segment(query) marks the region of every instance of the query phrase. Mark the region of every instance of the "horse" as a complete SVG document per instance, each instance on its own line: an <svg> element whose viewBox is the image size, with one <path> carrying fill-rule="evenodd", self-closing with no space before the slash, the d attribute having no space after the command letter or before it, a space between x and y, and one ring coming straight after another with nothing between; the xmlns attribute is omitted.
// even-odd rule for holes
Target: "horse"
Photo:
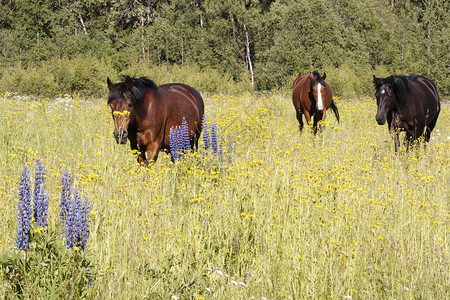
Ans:
<svg viewBox="0 0 450 300"><path fill-rule="evenodd" d="M399 131L406 131L405 142L407 151L410 145L419 142L421 137L426 145L429 141L430 135L436 124L440 111L440 100L437 89L433 81L420 75L403 76L405 75L395 75L385 78L378 78L373 74L373 80L376 92L377 107L376 120L379 125L384 125L387 121L389 130L394 136L395 152L398 152L399 144Z"/></svg>
<svg viewBox="0 0 450 300"><path fill-rule="evenodd" d="M138 162L147 165L156 161L160 151L170 152L170 129L180 127L183 122L187 122L191 148L198 149L198 140L202 130L202 118L204 114L204 105L202 97L193 87L179 83L169 83L158 86L151 80L145 77L135 78L124 76L124 82L114 83L107 77L107 85L109 89L108 105L111 107L114 124L114 136L118 144L126 144L128 138L132 151L138 153Z"/></svg>
<svg viewBox="0 0 450 300"><path fill-rule="evenodd" d="M326 74L325 71L322 77L316 70L311 73L301 75L296 78L293 85L293 94L292 96L300 131L303 129L303 125L302 115L304 115L307 123L310 124L312 115L314 118L313 128L315 135L318 130L318 125L319 121L324 121L326 116L326 112L328 108L332 109L339 124L339 111L332 97L332 89L327 82L325 82Z"/></svg>

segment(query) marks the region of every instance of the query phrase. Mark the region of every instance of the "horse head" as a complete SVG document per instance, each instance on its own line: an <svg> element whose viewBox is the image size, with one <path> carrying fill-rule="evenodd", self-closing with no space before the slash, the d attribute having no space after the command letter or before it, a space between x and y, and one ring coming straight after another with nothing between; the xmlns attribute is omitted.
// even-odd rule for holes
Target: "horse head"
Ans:
<svg viewBox="0 0 450 300"><path fill-rule="evenodd" d="M107 84L110 91L108 102L109 106L111 107L113 120L114 120L114 130L113 134L118 144L126 144L128 135L128 129L130 125L134 118L134 105L133 100L135 97L133 94L133 82L131 77L127 76L125 82L115 84L111 82L111 80L107 77Z"/></svg>
<svg viewBox="0 0 450 300"><path fill-rule="evenodd" d="M376 90L375 94L377 102L377 107L376 120L379 125L384 125L386 121L388 113L394 109L395 103L396 98L393 86L393 80L392 76L387 78L377 78L374 74L373 77L374 83Z"/></svg>
<svg viewBox="0 0 450 300"><path fill-rule="evenodd" d="M325 108L324 100L326 91L324 81L326 77L326 73L324 73L322 77L317 71L313 71L315 72L310 73L311 85L311 90L316 103L316 107L318 111L322 111L327 108Z"/></svg>

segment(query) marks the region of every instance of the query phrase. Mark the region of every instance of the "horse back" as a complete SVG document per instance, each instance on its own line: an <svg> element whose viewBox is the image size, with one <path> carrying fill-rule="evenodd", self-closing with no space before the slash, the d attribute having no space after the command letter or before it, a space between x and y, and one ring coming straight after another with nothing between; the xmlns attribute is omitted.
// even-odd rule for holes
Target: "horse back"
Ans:
<svg viewBox="0 0 450 300"><path fill-rule="evenodd" d="M159 92L164 100L164 104L168 106L168 109L174 109L178 107L182 108L187 113L191 114L194 113L200 118L204 115L204 103L202 98L199 92L192 87L188 85L179 83L167 83L169 84L164 84L158 87Z"/></svg>
<svg viewBox="0 0 450 300"><path fill-rule="evenodd" d="M418 75L413 75L408 77L409 83L410 92L408 93L408 97L407 101L414 101L418 114L423 114L426 119L427 123L436 118L440 111L440 101L438 92L436 86L433 81L425 77Z"/></svg>

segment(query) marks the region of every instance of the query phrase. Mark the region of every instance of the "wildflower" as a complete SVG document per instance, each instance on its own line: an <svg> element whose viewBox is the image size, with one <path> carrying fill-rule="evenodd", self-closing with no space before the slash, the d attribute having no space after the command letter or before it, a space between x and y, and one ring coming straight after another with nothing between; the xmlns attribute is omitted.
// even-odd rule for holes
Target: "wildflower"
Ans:
<svg viewBox="0 0 450 300"><path fill-rule="evenodd" d="M204 114L202 118L203 131L203 135L204 147L206 151L208 151L211 145L210 135L209 132L208 125L206 120L206 116Z"/></svg>
<svg viewBox="0 0 450 300"><path fill-rule="evenodd" d="M60 206L61 212L60 211L61 222L63 229L66 225L67 217L69 208L68 206L68 202L71 196L71 176L70 174L67 170L63 175L61 185L62 187L61 198Z"/></svg>
<svg viewBox="0 0 450 300"><path fill-rule="evenodd" d="M30 225L32 219L31 202L30 181L30 177L29 172L26 166L23 169L22 174L20 180L18 211L17 222L17 239L16 241L18 250L28 250L29 236Z"/></svg>
<svg viewBox="0 0 450 300"><path fill-rule="evenodd" d="M173 128L170 128L169 136L170 152L172 160L172 161L176 161L177 159L177 146L176 137L177 131L176 127L171 127Z"/></svg>
<svg viewBox="0 0 450 300"><path fill-rule="evenodd" d="M227 151L228 161L231 162L232 160L233 145L232 141L233 143L232 138L230 134L228 137L228 147Z"/></svg>
<svg viewBox="0 0 450 300"><path fill-rule="evenodd" d="M48 197L45 191L45 170L44 166L41 161L37 160L36 162L35 173L34 199L34 219L38 227L44 227L48 225L47 221L48 213Z"/></svg>
<svg viewBox="0 0 450 300"><path fill-rule="evenodd" d="M188 151L191 150L191 145L190 141L189 134L188 124L185 118L183 117L181 128L181 138L183 145L183 149Z"/></svg>
<svg viewBox="0 0 450 300"><path fill-rule="evenodd" d="M173 162L180 160L182 157L182 153L186 152L191 150L191 143L188 126L187 122L185 118L183 119L181 127L177 126L173 126L170 130L169 135L170 153Z"/></svg>
<svg viewBox="0 0 450 300"><path fill-rule="evenodd" d="M212 149L215 154L218 152L218 146L217 131L217 127L216 123L212 123L211 126L211 135Z"/></svg>
<svg viewBox="0 0 450 300"><path fill-rule="evenodd" d="M68 202L68 212L66 220L66 248L73 248L77 247L81 249L84 249L87 243L87 240L89 236L91 208L90 202L86 196L82 201L81 197L76 189L74 189L74 194Z"/></svg>

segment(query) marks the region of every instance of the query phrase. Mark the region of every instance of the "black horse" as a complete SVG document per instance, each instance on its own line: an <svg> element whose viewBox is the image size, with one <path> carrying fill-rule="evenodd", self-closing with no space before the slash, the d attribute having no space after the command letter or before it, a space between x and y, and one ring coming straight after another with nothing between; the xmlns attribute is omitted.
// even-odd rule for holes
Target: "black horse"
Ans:
<svg viewBox="0 0 450 300"><path fill-rule="evenodd" d="M412 142L416 142L422 137L425 143L429 143L430 135L436 124L440 110L440 101L436 86L431 80L419 75L401 76L396 75L385 78L377 78L374 74L373 79L376 91L377 109L376 119L379 125L384 125L387 120L389 131L394 134L395 150L397 153L399 145L399 131L406 131L405 144L407 150Z"/></svg>

